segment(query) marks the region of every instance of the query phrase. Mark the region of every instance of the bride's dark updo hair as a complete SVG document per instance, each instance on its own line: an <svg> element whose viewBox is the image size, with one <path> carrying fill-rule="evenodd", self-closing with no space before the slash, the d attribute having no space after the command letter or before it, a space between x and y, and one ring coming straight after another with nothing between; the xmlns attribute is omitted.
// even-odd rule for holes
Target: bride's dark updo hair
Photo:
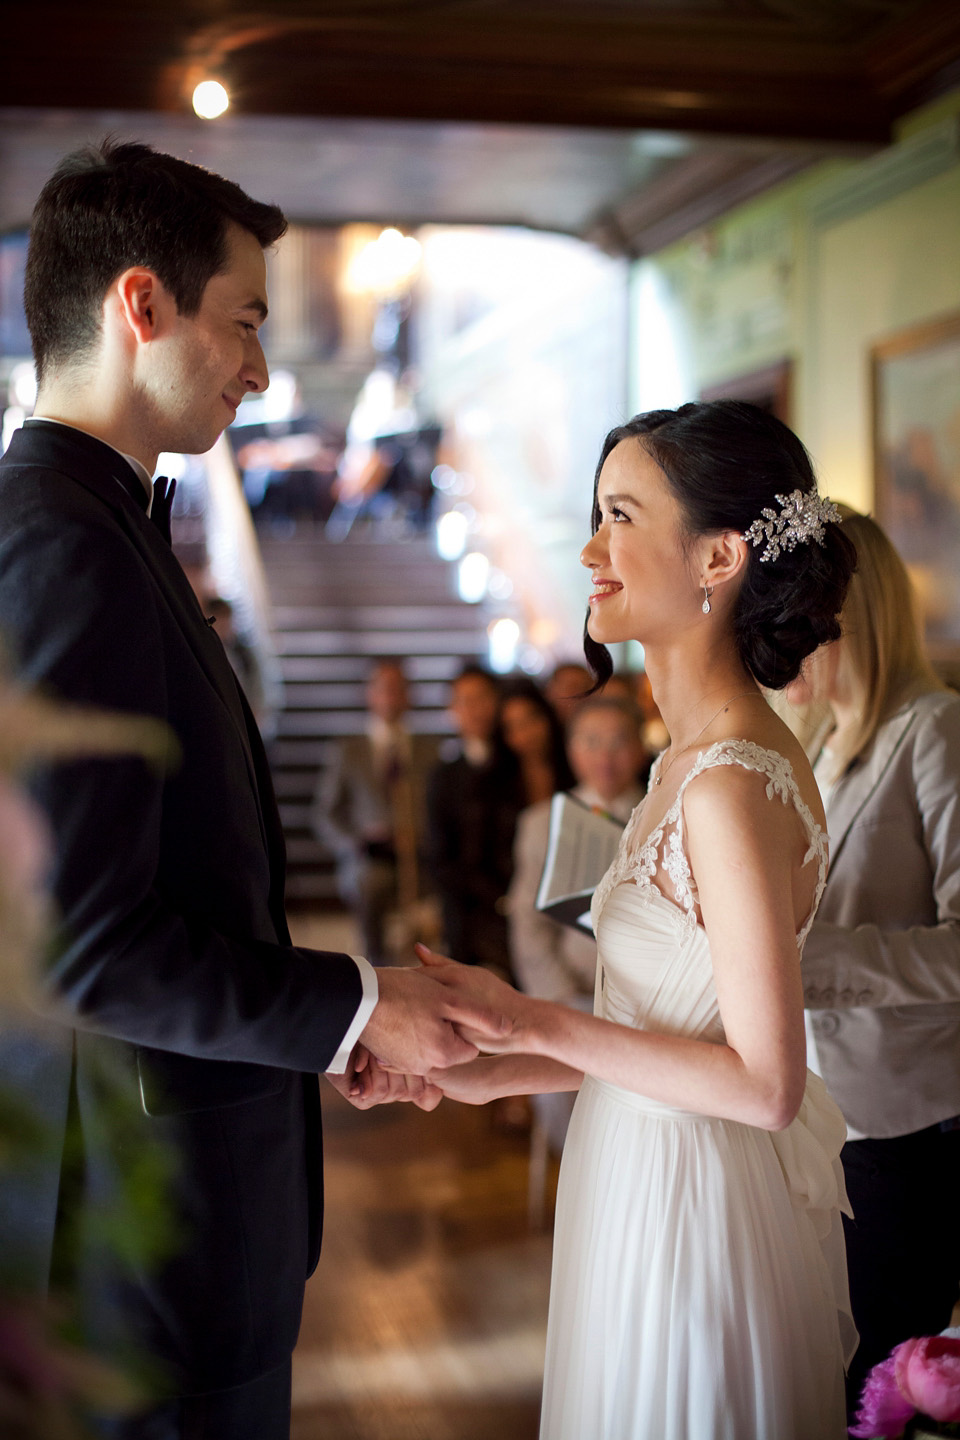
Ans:
<svg viewBox="0 0 960 1440"><path fill-rule="evenodd" d="M597 495L601 467L617 444L635 439L659 465L684 515L689 538L732 530L744 533L766 508L781 512L776 496L816 489L816 480L808 453L796 435L778 419L747 402L717 400L644 413L609 432L604 443L595 477L592 523L594 533L602 521ZM823 643L840 638L839 616L849 581L856 566L856 550L838 523L826 524L823 545L813 541L782 550L775 560L759 561L765 547L751 545L733 617L735 639L742 663L762 687L779 690L798 676L803 660ZM607 649L584 632L585 655L599 686L612 674L612 661Z"/></svg>

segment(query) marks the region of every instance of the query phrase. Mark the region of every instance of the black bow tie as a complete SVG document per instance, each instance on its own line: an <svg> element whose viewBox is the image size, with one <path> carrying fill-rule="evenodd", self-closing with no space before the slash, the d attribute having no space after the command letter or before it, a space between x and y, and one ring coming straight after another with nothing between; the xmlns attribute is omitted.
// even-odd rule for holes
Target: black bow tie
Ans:
<svg viewBox="0 0 960 1440"><path fill-rule="evenodd" d="M150 510L150 518L168 544L171 544L171 517L177 481L166 477L157 477L154 482L152 504Z"/></svg>
<svg viewBox="0 0 960 1440"><path fill-rule="evenodd" d="M151 503L141 482L131 469L125 468L122 472L118 471L115 477L142 511L146 513L149 505L149 517L167 543L171 544L171 515L177 480L164 477L157 477L153 484L153 499Z"/></svg>

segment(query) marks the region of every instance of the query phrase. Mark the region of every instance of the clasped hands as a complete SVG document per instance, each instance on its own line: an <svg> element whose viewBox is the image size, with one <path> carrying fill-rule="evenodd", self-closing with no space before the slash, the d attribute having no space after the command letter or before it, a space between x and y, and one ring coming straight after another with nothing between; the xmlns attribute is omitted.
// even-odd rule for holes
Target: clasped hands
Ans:
<svg viewBox="0 0 960 1440"><path fill-rule="evenodd" d="M464 965L417 945L420 967L385 968L378 971L379 1000L342 1076L328 1076L337 1089L359 1109L386 1102L410 1101L425 1110L433 1110L446 1093L462 1088L451 1077L451 1072L485 1054L505 1054L520 1048L524 1026L524 1002L528 998L483 968Z"/></svg>

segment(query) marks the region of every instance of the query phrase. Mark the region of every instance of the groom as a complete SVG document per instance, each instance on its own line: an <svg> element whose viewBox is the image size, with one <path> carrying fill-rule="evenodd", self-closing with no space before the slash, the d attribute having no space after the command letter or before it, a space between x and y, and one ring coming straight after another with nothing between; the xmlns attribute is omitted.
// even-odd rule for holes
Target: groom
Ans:
<svg viewBox="0 0 960 1440"><path fill-rule="evenodd" d="M205 452L233 418L244 395L269 383L258 332L267 314L264 250L285 232L278 208L256 202L231 182L143 145L108 143L65 159L42 191L34 213L24 295L39 381L36 415L16 434L0 465L0 632L23 682L74 703L156 718L169 729L178 757L164 772L132 757L77 761L45 770L33 786L54 835L52 882L60 927L49 979L61 1044L0 1031L0 1092L19 1091L41 1110L56 1144L26 1190L5 1183L0 1200L0 1237L39 1291L65 1266L61 1238L108 1196L122 1165L96 1076L106 1057L138 1109L142 1143L172 1150L178 1248L160 1268L143 1273L87 1272L75 1283L97 1342L131 1338L163 1378L163 1397L146 1414L102 1428L127 1440L281 1440L289 1434L290 1368L306 1279L318 1260L322 1211L319 1070L348 1094L357 1057L369 1053L416 1074L476 1055L453 1023L497 1027L484 1011L451 1003L436 981L415 970L374 971L364 960L292 947L284 915L284 846L263 747L219 640L207 623L163 532L163 489L150 481L160 451Z"/></svg>

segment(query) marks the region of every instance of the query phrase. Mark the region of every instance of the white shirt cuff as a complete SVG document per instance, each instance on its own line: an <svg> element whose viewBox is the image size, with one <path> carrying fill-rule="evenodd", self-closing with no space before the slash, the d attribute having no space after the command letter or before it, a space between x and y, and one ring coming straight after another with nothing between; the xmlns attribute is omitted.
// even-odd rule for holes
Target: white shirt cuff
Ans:
<svg viewBox="0 0 960 1440"><path fill-rule="evenodd" d="M360 973L362 984L362 997L357 1010L336 1054L327 1068L327 1073L338 1074L345 1073L350 1055L359 1037L366 1025L378 1001L379 995L378 981L375 969L364 957L352 956Z"/></svg>

